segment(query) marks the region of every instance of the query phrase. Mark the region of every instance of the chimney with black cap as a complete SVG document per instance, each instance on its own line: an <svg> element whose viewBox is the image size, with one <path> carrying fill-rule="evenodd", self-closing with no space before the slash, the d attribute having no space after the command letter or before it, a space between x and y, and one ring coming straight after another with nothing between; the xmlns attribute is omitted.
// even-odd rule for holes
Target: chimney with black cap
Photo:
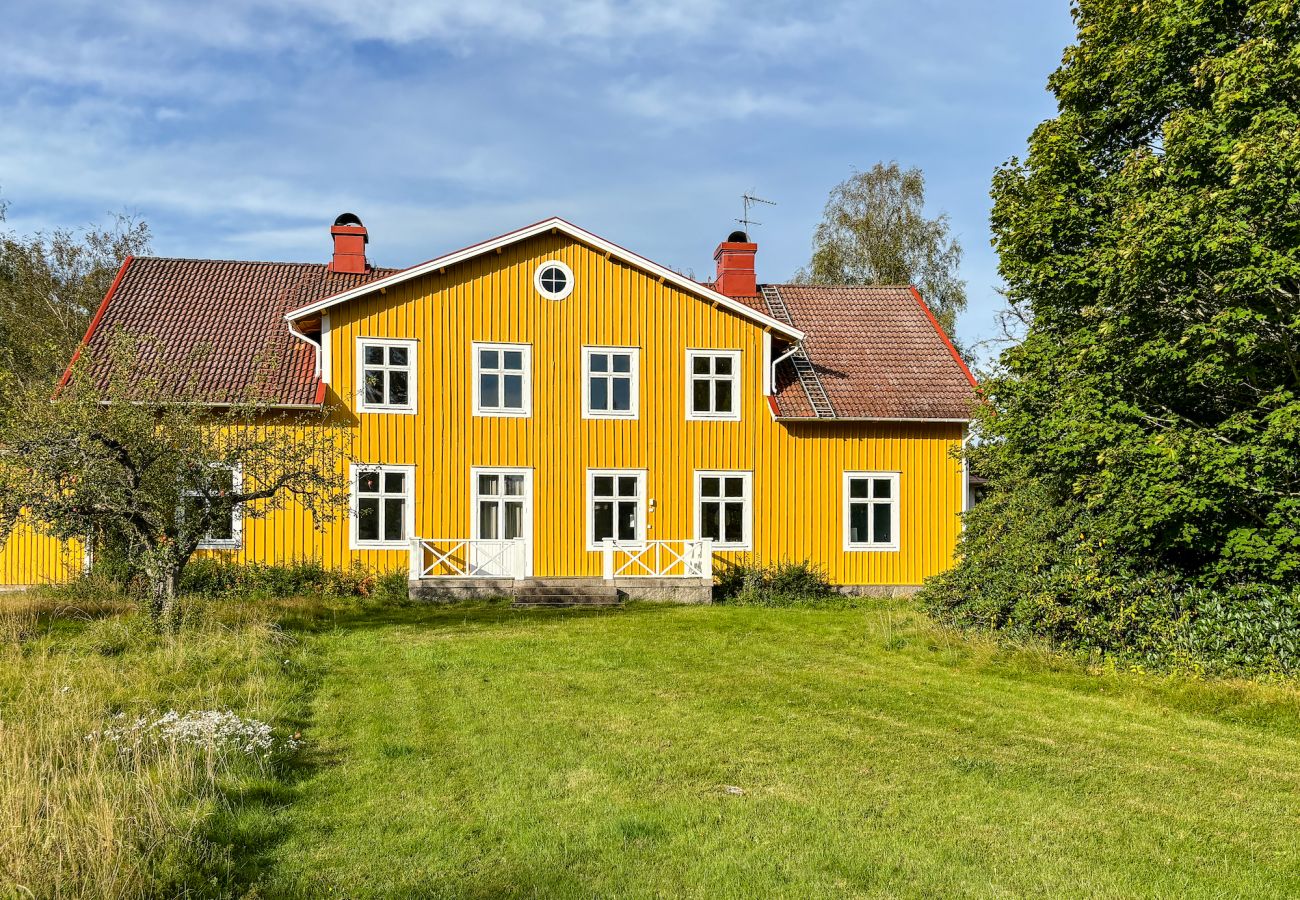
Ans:
<svg viewBox="0 0 1300 900"><path fill-rule="evenodd" d="M748 235L743 231L735 231L728 236L727 240L719 244L714 255L716 266L716 275L713 289L732 298L757 296L756 263L757 244L750 242Z"/></svg>
<svg viewBox="0 0 1300 900"><path fill-rule="evenodd" d="M329 268L330 273L365 274L369 269L366 258L365 251L368 240L368 234L359 217L352 213L346 212L337 217L331 229L333 241L333 256Z"/></svg>

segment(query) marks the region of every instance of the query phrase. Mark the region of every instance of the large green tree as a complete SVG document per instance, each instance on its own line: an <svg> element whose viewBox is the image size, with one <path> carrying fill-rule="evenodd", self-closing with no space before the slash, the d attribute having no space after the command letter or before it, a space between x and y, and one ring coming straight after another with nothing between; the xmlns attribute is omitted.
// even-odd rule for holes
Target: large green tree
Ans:
<svg viewBox="0 0 1300 900"><path fill-rule="evenodd" d="M867 171L858 171L832 189L814 236L811 263L797 275L800 280L824 284L915 284L949 333L953 334L956 318L966 305L965 282L958 276L963 249L951 234L947 214L928 217L924 211L925 177L919 168L902 169L897 162L878 163Z"/></svg>
<svg viewBox="0 0 1300 900"><path fill-rule="evenodd" d="M1012 160L995 175L992 224L1008 297L1029 324L1022 342L1002 354L1000 371L983 383L989 406L975 463L993 477L994 509L1031 517L1041 543L1030 555L997 515L972 516L955 581L974 592L1009 565L1036 572L1106 555L1114 572L1164 572L1185 583L1300 582L1300 140L1300 4L1286 0L1075 0L1078 38L1049 82L1060 113L1034 130L1025 160ZM1055 554L1041 550L1046 541L1059 542Z"/></svg>

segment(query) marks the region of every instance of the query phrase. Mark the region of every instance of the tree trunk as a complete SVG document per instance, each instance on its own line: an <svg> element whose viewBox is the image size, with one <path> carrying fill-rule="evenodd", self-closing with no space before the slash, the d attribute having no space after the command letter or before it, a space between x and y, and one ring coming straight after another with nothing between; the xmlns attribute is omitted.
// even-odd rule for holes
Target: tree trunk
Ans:
<svg viewBox="0 0 1300 900"><path fill-rule="evenodd" d="M176 594L178 575L176 566L169 562L157 561L148 567L147 572L150 582L150 617L156 629L160 630L177 628L180 623L176 603Z"/></svg>

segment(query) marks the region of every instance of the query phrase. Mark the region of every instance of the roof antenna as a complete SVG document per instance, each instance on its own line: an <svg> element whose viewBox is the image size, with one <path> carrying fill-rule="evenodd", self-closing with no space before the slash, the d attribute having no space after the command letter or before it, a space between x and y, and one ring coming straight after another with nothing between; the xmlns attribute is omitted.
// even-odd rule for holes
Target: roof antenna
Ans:
<svg viewBox="0 0 1300 900"><path fill-rule="evenodd" d="M751 225L762 225L763 223L750 218L751 207L757 204L762 204L774 206L777 205L774 201L763 199L746 192L742 197L744 210L742 218L734 220L742 225L744 230L748 236Z"/></svg>

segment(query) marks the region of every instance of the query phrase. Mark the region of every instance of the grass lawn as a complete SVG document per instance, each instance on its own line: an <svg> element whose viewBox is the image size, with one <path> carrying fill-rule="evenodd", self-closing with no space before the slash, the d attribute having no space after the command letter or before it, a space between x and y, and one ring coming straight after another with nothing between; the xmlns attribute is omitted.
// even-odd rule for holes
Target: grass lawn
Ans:
<svg viewBox="0 0 1300 900"><path fill-rule="evenodd" d="M904 603L883 602L863 609L809 610L639 605L603 613L521 612L497 604L387 608L282 604L212 610L204 624L174 640L143 637L125 613L102 609L91 618L51 614L0 630L0 808L28 817L0 827L0 890L21 883L38 896L474 897L519 896L1090 896L1291 897L1300 895L1300 691L1296 686L1092 673L1051 654L1002 648L935 629ZM83 735L111 710L228 708L270 722L281 736L302 728L305 746L282 765L227 763L216 769L155 760L140 774L85 746Z"/></svg>

